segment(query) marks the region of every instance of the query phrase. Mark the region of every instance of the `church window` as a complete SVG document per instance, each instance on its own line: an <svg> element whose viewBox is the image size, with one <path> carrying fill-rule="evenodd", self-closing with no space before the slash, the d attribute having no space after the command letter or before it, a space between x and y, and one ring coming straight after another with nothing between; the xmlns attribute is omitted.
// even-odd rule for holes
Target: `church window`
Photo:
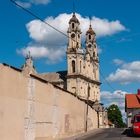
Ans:
<svg viewBox="0 0 140 140"><path fill-rule="evenodd" d="M73 93L76 93L76 87L72 87Z"/></svg>
<svg viewBox="0 0 140 140"><path fill-rule="evenodd" d="M93 52L93 57L95 57L95 52Z"/></svg>
<svg viewBox="0 0 140 140"><path fill-rule="evenodd" d="M75 73L75 61L73 59L72 64L72 72Z"/></svg>
<svg viewBox="0 0 140 140"><path fill-rule="evenodd" d="M72 32L71 37L74 38L75 36L74 32L73 34Z"/></svg>
<svg viewBox="0 0 140 140"><path fill-rule="evenodd" d="M81 60L80 62L80 74L81 72Z"/></svg>
<svg viewBox="0 0 140 140"><path fill-rule="evenodd" d="M90 48L93 46L90 44L87 46Z"/></svg>
<svg viewBox="0 0 140 140"><path fill-rule="evenodd" d="M78 38L80 38L80 35L78 33Z"/></svg>
<svg viewBox="0 0 140 140"><path fill-rule="evenodd" d="M89 35L89 41L91 39L91 35Z"/></svg>
<svg viewBox="0 0 140 140"><path fill-rule="evenodd" d="M88 97L90 97L90 87L88 85Z"/></svg>
<svg viewBox="0 0 140 140"><path fill-rule="evenodd" d="M74 29L74 23L72 23L72 29Z"/></svg>

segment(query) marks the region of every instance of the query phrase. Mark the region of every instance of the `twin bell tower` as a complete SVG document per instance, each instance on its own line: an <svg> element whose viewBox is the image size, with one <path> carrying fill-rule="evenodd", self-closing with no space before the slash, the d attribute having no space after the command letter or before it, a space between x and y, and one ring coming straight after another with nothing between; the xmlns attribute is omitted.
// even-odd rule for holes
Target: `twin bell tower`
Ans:
<svg viewBox="0 0 140 140"><path fill-rule="evenodd" d="M93 101L93 102L98 101L99 103L100 99L100 90L99 71L99 59L97 49L96 39L96 35L92 27L90 22L89 28L86 33L85 42L85 48L82 48L82 41L81 43L82 33L80 27L80 23L74 12L70 20L69 21L69 25L67 33L68 34L68 38L67 57L67 70L68 68L67 77L67 90L75 94L80 98L83 99L88 100L86 99Z"/></svg>

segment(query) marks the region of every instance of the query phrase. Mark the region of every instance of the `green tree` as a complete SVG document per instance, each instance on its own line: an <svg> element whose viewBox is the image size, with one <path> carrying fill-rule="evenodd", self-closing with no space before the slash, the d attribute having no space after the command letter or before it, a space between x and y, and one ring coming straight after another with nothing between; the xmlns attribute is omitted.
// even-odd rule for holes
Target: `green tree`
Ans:
<svg viewBox="0 0 140 140"><path fill-rule="evenodd" d="M113 104L109 106L108 109L108 119L116 126L114 127L120 128L125 127L125 123L123 121L122 115L120 110L118 106L114 104Z"/></svg>

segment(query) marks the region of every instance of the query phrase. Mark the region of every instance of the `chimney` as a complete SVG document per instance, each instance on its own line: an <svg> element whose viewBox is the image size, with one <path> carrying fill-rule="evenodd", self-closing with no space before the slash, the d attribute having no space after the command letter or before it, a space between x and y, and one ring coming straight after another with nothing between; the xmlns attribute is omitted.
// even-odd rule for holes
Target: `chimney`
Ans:
<svg viewBox="0 0 140 140"><path fill-rule="evenodd" d="M139 88L137 94L140 95L140 90Z"/></svg>

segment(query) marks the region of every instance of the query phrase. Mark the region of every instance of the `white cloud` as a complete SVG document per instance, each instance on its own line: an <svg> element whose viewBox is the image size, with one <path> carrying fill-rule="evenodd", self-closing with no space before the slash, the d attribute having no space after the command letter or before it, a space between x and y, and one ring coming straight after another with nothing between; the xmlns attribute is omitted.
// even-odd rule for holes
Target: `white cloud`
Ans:
<svg viewBox="0 0 140 140"><path fill-rule="evenodd" d="M118 32L126 30L125 26L122 25L119 20L114 21L110 21L107 19L102 19L95 17L92 18L92 23L94 28L97 35L97 36L102 37L100 36L105 36L114 34Z"/></svg>
<svg viewBox="0 0 140 140"><path fill-rule="evenodd" d="M98 46L98 50L97 50L99 54L101 54L103 50L102 50L100 46Z"/></svg>
<svg viewBox="0 0 140 140"><path fill-rule="evenodd" d="M19 0L14 2L16 2L16 3L25 8L30 8L33 4L37 5L41 4L45 5L49 3L51 1L49 0L30 0L27 2L24 0Z"/></svg>
<svg viewBox="0 0 140 140"><path fill-rule="evenodd" d="M114 64L119 65L123 64L125 62L123 60L119 59L114 59L113 62Z"/></svg>
<svg viewBox="0 0 140 140"><path fill-rule="evenodd" d="M17 4L25 8L30 8L31 7L31 3L29 2L16 1Z"/></svg>
<svg viewBox="0 0 140 140"><path fill-rule="evenodd" d="M54 41L58 43L61 41L61 43L64 42L65 37L61 35L62 34L56 32L55 30L50 28L50 27L38 20L33 20L26 25L27 29L29 32L31 38L37 41ZM93 28L95 31L97 35L97 37L100 37L114 34L118 32L123 31L126 29L118 20L114 21L110 21L106 19L101 19L96 17L92 17L91 23L92 23ZM72 15L73 14L68 14L64 13L62 14L61 14L56 17L47 17L44 21L55 27L57 29L65 33L66 35L68 27L68 22L70 19ZM83 33L84 36L89 27L89 18L85 17L83 17L79 14L76 14L81 24L81 29Z"/></svg>
<svg viewBox="0 0 140 140"><path fill-rule="evenodd" d="M37 4L47 4L51 1L49 0L30 0L32 3Z"/></svg>
<svg viewBox="0 0 140 140"><path fill-rule="evenodd" d="M41 54L36 54L34 50L37 50L37 47L42 50L42 45L43 47L44 48L46 48L46 50L44 49L43 49L45 54L47 49L48 52L49 52L47 55L47 64L49 61L53 63L58 61L59 62L61 61L65 54L66 45L68 41L67 37L61 34L50 27L44 23L39 20L33 20L26 24L26 27L29 33L30 39L31 37L34 43L33 45L27 45L27 48L22 49L17 51L24 55L24 52L30 48L31 49L32 48L34 52L33 56L37 58L40 57L40 58L45 56ZM118 21L109 21L106 19L101 19L96 17L92 17L92 21L91 21L93 28L97 34L97 37L99 37L107 35L111 35L117 33L117 32L125 30L125 27ZM68 27L69 25L68 23L70 19L72 16L72 14L68 14L65 13L61 14L60 14L56 17L47 17L44 21L48 23L52 26L64 33L67 34ZM85 34L89 27L89 18L87 17L83 17L79 14L76 14L76 15L80 22L81 29L83 33L82 39L85 39ZM102 50L99 47L99 52L100 54Z"/></svg>
<svg viewBox="0 0 140 140"><path fill-rule="evenodd" d="M125 94L129 94L125 91L117 90L112 93L108 91L102 91L100 95L101 95L101 102L103 102L106 107L108 107L113 104L117 105L122 113L123 119L127 118L126 117L125 110Z"/></svg>
<svg viewBox="0 0 140 140"><path fill-rule="evenodd" d="M124 99L124 97L126 93L125 91L117 90L112 93L109 91L102 91L101 94L101 99L106 99L111 101L111 103L113 99L113 101L117 100Z"/></svg>
<svg viewBox="0 0 140 140"><path fill-rule="evenodd" d="M133 62L124 64L122 67L122 68L134 71L140 71L140 61L135 61Z"/></svg>
<svg viewBox="0 0 140 140"><path fill-rule="evenodd" d="M18 48L17 53L19 54L23 54L21 55L25 56L29 53L27 52L30 52L32 57L37 59L40 58L46 58L46 63L52 64L60 62L63 58L65 54L65 50L64 48L66 47L62 47L58 49L57 48L54 52L54 49L49 49L45 46L41 46L29 45L28 47L20 49L20 51Z"/></svg>
<svg viewBox="0 0 140 140"><path fill-rule="evenodd" d="M60 44L62 45L66 44L67 38L63 35L59 33L44 23L38 20L34 20L30 22L26 25L28 31L31 38L38 42L47 42L47 44L60 45ZM44 21L55 27L57 29L65 33L66 34L68 27L68 22L70 18L71 17L66 14L60 14L59 16L55 18L51 17L46 18Z"/></svg>
<svg viewBox="0 0 140 140"><path fill-rule="evenodd" d="M134 61L130 63L123 63L120 68L118 68L115 72L110 74L107 78L108 81L113 82L118 82L122 84L128 84L132 82L140 82L140 61Z"/></svg>
<svg viewBox="0 0 140 140"><path fill-rule="evenodd" d="M48 49L42 46L42 47L33 46L29 46L26 48L22 48L21 50L17 50L18 55L19 54L23 54L21 55L25 56L29 53L27 52L30 52L32 57L36 58L45 57L48 55Z"/></svg>

